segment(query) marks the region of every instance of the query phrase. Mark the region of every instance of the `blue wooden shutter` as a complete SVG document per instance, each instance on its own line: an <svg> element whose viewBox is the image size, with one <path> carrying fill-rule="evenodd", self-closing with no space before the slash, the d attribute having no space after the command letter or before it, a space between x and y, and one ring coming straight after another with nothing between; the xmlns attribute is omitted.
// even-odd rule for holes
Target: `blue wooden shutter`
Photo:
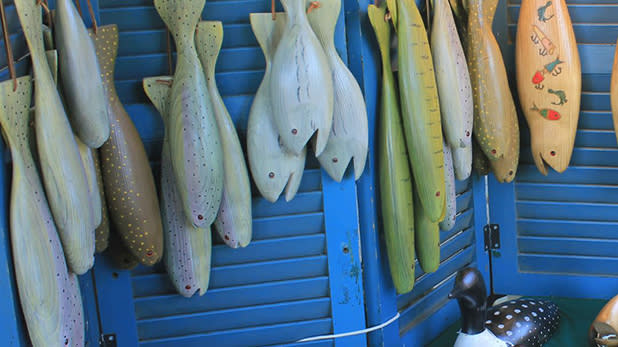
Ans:
<svg viewBox="0 0 618 347"><path fill-rule="evenodd" d="M183 298L176 294L161 264L152 268L140 267L130 272L116 271L104 257L97 257L95 276L102 334L114 334L120 346L239 346L281 344L292 343L304 337L365 329L355 184L352 175L348 174L343 183L335 183L320 170L316 160L309 159L298 196L288 204L282 201L272 204L254 194L254 240L248 248L235 251L219 244L213 248L213 265L210 289L203 297ZM100 16L102 24L118 24L120 31L120 44L115 76L120 97L134 121L144 141L156 172L163 133L159 116L147 102L141 86L142 77L168 74L165 28L150 0L100 0ZM249 12L270 12L270 2L262 0L242 0L238 1L208 1L204 13L204 19L224 21L223 48L217 66L217 79L220 91L237 126L243 143L249 109L263 74L264 60L249 25ZM365 346L365 336L359 336L307 344ZM345 35L342 10L336 35L337 47L346 61Z"/></svg>
<svg viewBox="0 0 618 347"><path fill-rule="evenodd" d="M533 163L530 152L529 132L522 117L522 145L521 165L515 184L501 186L493 180L490 185L490 202L492 223L499 223L501 227L502 247L494 256L494 274L496 291L506 293L600 298L613 296L618 285L618 260L616 253L618 242L618 157L610 107L609 88L617 30L616 19L618 9L615 1L567 0L579 49L583 76L581 110L575 148L570 167L562 174L551 171L547 177L541 175ZM508 0L508 42L511 70L512 66L513 46L520 1Z"/></svg>

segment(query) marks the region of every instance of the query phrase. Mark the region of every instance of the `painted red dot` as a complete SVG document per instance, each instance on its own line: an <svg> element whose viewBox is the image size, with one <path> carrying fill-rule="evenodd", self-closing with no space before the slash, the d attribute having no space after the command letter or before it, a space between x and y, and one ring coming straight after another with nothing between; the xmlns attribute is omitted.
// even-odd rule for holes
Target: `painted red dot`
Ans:
<svg viewBox="0 0 618 347"><path fill-rule="evenodd" d="M150 251L147 251L146 255L149 257L151 257L153 255L153 251L152 250L148 250Z"/></svg>
<svg viewBox="0 0 618 347"><path fill-rule="evenodd" d="M555 156L556 154L556 152L555 151L551 151L550 154L551 156Z"/></svg>
<svg viewBox="0 0 618 347"><path fill-rule="evenodd" d="M271 178L271 179L275 177L275 173L274 172L270 172L269 174L269 178Z"/></svg>
<svg viewBox="0 0 618 347"><path fill-rule="evenodd" d="M468 132L467 130L466 135L468 137L471 135L469 130Z"/></svg>
<svg viewBox="0 0 618 347"><path fill-rule="evenodd" d="M228 235L226 235L224 236L225 240L229 240L230 239Z"/></svg>
<svg viewBox="0 0 618 347"><path fill-rule="evenodd" d="M186 285L185 288L186 290L190 290L192 288L191 285Z"/></svg>
<svg viewBox="0 0 618 347"><path fill-rule="evenodd" d="M435 196L436 194L436 197L438 197L440 196L440 192L438 192L440 191L436 192Z"/></svg>
<svg viewBox="0 0 618 347"><path fill-rule="evenodd" d="M203 220L204 219L203 214L202 216L201 214L197 216L198 220Z"/></svg>
<svg viewBox="0 0 618 347"><path fill-rule="evenodd" d="M296 135L298 133L297 129L292 129L292 131L291 131L293 135Z"/></svg>
<svg viewBox="0 0 618 347"><path fill-rule="evenodd" d="M497 150L496 149L492 149L491 152L492 154L496 154L497 152Z"/></svg>
<svg viewBox="0 0 618 347"><path fill-rule="evenodd" d="M332 161L333 163L337 163L338 161L338 159L337 158L333 158Z"/></svg>

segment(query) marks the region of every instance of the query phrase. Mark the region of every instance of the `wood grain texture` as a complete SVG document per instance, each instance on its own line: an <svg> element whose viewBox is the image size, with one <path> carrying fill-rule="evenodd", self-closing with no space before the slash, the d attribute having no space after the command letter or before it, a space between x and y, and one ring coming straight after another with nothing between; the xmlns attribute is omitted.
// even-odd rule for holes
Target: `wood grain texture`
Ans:
<svg viewBox="0 0 618 347"><path fill-rule="evenodd" d="M208 226L214 222L221 203L224 177L221 143L212 101L208 93L206 80L202 66L198 58L194 43L195 31L206 0L154 0L157 11L169 29L175 43L177 55L174 82L171 90L169 116L165 133L167 144L170 148L175 178L184 208L186 218L197 227Z"/></svg>
<svg viewBox="0 0 618 347"><path fill-rule="evenodd" d="M337 183L341 181L351 161L353 162L355 180L359 179L364 170L368 152L368 121L366 107L363 94L356 80L337 52L334 41L335 29L341 9L341 0L322 0L319 7L311 11L308 15L309 22L325 52L329 64L333 85L334 94L333 117L332 127L325 150L318 157L321 166Z"/></svg>
<svg viewBox="0 0 618 347"><path fill-rule="evenodd" d="M548 166L561 173L568 167L573 150L580 109L581 81L581 66L576 42L568 10L564 0L523 0L520 8L516 41L517 86L521 105L530 129L532 154L535 163L540 172L547 176Z"/></svg>
<svg viewBox="0 0 618 347"><path fill-rule="evenodd" d="M400 99L404 131L417 194L424 207L426 215L434 222L439 222L444 218L445 208L445 202L444 161L442 143L443 138L440 117L440 109L431 52L424 24L416 4L413 0L398 0L398 52Z"/></svg>
<svg viewBox="0 0 618 347"><path fill-rule="evenodd" d="M198 54L205 72L209 94L213 102L215 115L219 131L223 153L224 180L223 193L220 207L214 223L215 228L226 244L232 248L245 247L251 242L252 234L252 209L251 190L247 167L238 135L234 124L218 90L215 77L215 67L223 39L223 30L222 23L217 21L203 21L198 24L196 36L196 42Z"/></svg>
<svg viewBox="0 0 618 347"><path fill-rule="evenodd" d="M62 247L29 146L30 134L28 123L32 89L31 76L18 78L18 89L14 93L12 80L0 84L0 121L6 139L11 151L13 167L10 208L10 226L13 260L20 301L31 342L35 346L65 345L80 346L84 344L82 296L75 296L77 283L68 271Z"/></svg>
<svg viewBox="0 0 618 347"><path fill-rule="evenodd" d="M164 224L165 256L165 264L168 274L178 293L185 297L191 297L199 290L201 296L207 291L210 279L210 275L212 244L210 227L196 227L184 217L181 199L173 173L169 147L164 143L161 162L161 190L162 216ZM164 120L165 125L169 122L169 97L171 93L170 86L174 81L169 77L163 76L144 79L143 85L147 95Z"/></svg>
<svg viewBox="0 0 618 347"><path fill-rule="evenodd" d="M92 267L94 260L94 234L92 210L86 177L76 142L45 55L41 27L41 8L32 1L26 0L18 0L14 2L30 51L36 83L34 96L36 140L43 181L46 193L62 243L68 265L73 272L82 274Z"/></svg>
<svg viewBox="0 0 618 347"><path fill-rule="evenodd" d="M274 203L285 189L285 200L289 201L293 199L299 187L304 171L306 156L306 146L298 154L294 154L286 149L280 141L278 132L274 122L272 108L270 87L271 75L271 61L284 29L287 21L286 13L277 13L274 22L269 13L251 13L250 18L252 30L264 54L266 65L263 79L256 93L250 110L247 131L247 158L253 179L261 195L267 200Z"/></svg>
<svg viewBox="0 0 618 347"><path fill-rule="evenodd" d="M105 88L107 106L110 116L111 128L110 137L99 150L105 195L111 224L133 256L145 265L153 265L161 259L163 252L163 242L162 225L159 204L154 179L146 152L138 132L117 95L114 80L114 69L118 46L118 28L114 25L99 27L96 35L90 30L90 35L95 47Z"/></svg>
<svg viewBox="0 0 618 347"><path fill-rule="evenodd" d="M333 118L333 102L334 92L327 58L316 36L311 28L305 13L306 9L305 0L281 0L287 15L286 27L283 32L272 58L272 66L270 88L273 116L274 121L282 142L285 147L294 154L300 154L313 135L317 132L314 143L314 153L318 156L322 153L326 146L331 130Z"/></svg>
<svg viewBox="0 0 618 347"><path fill-rule="evenodd" d="M110 126L105 97L104 89L94 47L80 15L71 0L57 0L54 18L54 25L55 41L59 56L60 78L67 108L67 113L70 119L72 127L80 139L91 148L99 148L108 138L110 134Z"/></svg>
<svg viewBox="0 0 618 347"><path fill-rule="evenodd" d="M448 143L444 142L444 169L445 175L446 211L444 220L439 223L440 229L446 231L450 230L455 226L457 215L456 192L454 168L453 163L453 156L451 148Z"/></svg>

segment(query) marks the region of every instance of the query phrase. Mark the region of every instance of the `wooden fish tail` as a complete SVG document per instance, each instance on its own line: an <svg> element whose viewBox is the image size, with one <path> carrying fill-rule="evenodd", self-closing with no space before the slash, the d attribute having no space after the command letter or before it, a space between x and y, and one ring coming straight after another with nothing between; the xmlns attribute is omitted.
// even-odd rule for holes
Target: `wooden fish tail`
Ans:
<svg viewBox="0 0 618 347"><path fill-rule="evenodd" d="M287 22L287 17L285 13L277 13L274 21L269 13L251 13L250 20L253 32L264 54L266 65L264 76L255 96L250 110L247 131L247 158L253 179L259 191L264 198L272 203L278 200L281 194L285 189L285 198L288 202L294 197L299 187L303 174L306 155L306 147L297 155L290 153L279 140L279 135L272 116L272 109L270 89L271 61Z"/></svg>
<svg viewBox="0 0 618 347"><path fill-rule="evenodd" d="M213 102L215 115L219 131L223 153L224 181L223 195L217 217L215 221L215 228L227 245L233 248L245 247L250 243L252 236L252 209L251 190L246 163L236 129L216 85L215 72L215 65L223 42L223 30L222 23L218 21L198 23L196 38L197 50L205 72L209 93Z"/></svg>
<svg viewBox="0 0 618 347"><path fill-rule="evenodd" d="M196 27L201 17L202 11L205 5L206 0L155 0L154 3L157 11L173 36L178 51L193 47Z"/></svg>
<svg viewBox="0 0 618 347"><path fill-rule="evenodd" d="M113 76L118 47L118 29L116 25L99 26L96 34L90 30L90 35L95 47L105 88L107 105L110 117L111 129L110 137L100 149L102 176L105 194L109 211L110 222L131 254L144 265L153 265L161 259L163 252L163 240L161 216L154 178L146 152L140 136L120 100L116 90Z"/></svg>
<svg viewBox="0 0 618 347"><path fill-rule="evenodd" d="M472 144L468 147L458 148L452 149L454 170L456 179L462 181L468 179L470 176L472 171L473 151Z"/></svg>
<svg viewBox="0 0 618 347"><path fill-rule="evenodd" d="M109 214L105 197L103 179L102 177L101 166L98 150L93 150L93 158L95 166L97 185L98 186L99 198L101 201L101 222L95 231L95 247L96 253L100 253L107 249L109 242L110 227Z"/></svg>
<svg viewBox="0 0 618 347"><path fill-rule="evenodd" d="M0 104L5 105L0 111L0 123L11 151L13 167L10 208L10 226L13 261L21 306L32 345L37 346L64 345L67 341L72 344L79 345L70 329L79 329L79 326L73 327L72 312L81 312L81 304L74 307L69 305L70 299L69 275L62 247L30 149L29 113L31 100L32 86L30 75L18 79L17 91L13 92L13 81L0 82Z"/></svg>

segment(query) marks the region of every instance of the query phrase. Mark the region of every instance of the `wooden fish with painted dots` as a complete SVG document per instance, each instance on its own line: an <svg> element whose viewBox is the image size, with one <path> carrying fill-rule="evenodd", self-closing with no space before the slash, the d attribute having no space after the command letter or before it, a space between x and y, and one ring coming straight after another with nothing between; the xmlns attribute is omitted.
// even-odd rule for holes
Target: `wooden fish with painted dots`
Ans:
<svg viewBox="0 0 618 347"><path fill-rule="evenodd" d="M581 85L581 67L574 34L565 0L523 0L520 9L516 42L516 57L517 83L521 106L531 132L531 149L535 164L542 174L547 175L549 166L558 172L563 172L568 166L572 154L579 116Z"/></svg>
<svg viewBox="0 0 618 347"><path fill-rule="evenodd" d="M111 224L133 256L145 265L152 265L159 261L163 253L163 240L161 216L154 179L144 146L134 125L120 101L115 88L114 77L115 60L118 48L118 30L115 24L99 27L96 34L90 30L90 36L94 43L104 83L110 117L111 127L110 137L99 150L101 168L103 177L104 188Z"/></svg>
<svg viewBox="0 0 618 347"><path fill-rule="evenodd" d="M449 295L450 299L457 299L462 316L462 326L455 343L453 347L499 347L516 346L539 347L543 346L557 330L560 319L558 306L549 301L530 299L521 299L509 301L487 309L487 293L484 280L481 274L477 269L471 267L460 270L456 275L454 287Z"/></svg>

